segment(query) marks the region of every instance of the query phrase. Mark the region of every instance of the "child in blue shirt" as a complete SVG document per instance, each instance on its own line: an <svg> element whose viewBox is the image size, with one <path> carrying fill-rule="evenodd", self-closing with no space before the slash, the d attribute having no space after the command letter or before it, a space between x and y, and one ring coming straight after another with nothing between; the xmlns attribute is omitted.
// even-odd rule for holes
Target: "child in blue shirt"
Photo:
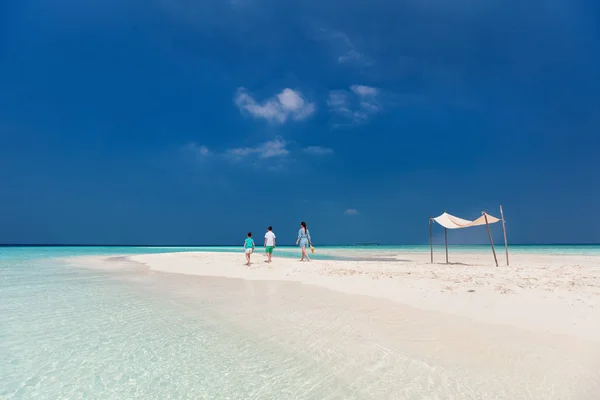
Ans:
<svg viewBox="0 0 600 400"><path fill-rule="evenodd" d="M248 267L249 265L250 267L250 257L254 250L255 245L253 240L252 237L252 233L248 231L247 238L245 239L244 246L245 254Z"/></svg>

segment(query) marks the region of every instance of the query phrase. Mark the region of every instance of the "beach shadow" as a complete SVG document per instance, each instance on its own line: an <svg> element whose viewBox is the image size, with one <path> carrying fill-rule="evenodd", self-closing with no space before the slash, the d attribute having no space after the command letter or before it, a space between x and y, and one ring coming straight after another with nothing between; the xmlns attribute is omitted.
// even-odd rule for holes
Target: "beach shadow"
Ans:
<svg viewBox="0 0 600 400"><path fill-rule="evenodd" d="M111 262L116 262L129 261L129 256L113 256L115 257L110 257L106 259L106 261Z"/></svg>
<svg viewBox="0 0 600 400"><path fill-rule="evenodd" d="M443 262L441 263L436 263L434 264L442 265L459 266L474 266L474 264L469 264L458 262L451 262L447 263Z"/></svg>

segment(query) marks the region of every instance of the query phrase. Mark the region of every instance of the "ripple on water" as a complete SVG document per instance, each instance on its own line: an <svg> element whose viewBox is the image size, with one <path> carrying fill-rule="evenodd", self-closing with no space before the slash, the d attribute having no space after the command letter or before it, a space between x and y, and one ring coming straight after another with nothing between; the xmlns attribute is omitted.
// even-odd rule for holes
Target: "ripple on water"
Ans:
<svg viewBox="0 0 600 400"><path fill-rule="evenodd" d="M18 399L27 398L120 398L270 398L274 393L303 394L298 398L326 398L330 396L353 396L340 384L336 384L335 379L314 373L317 366L299 363L292 354L286 354L285 349L272 349L262 340L226 324L208 307L180 307L180 296L141 290L130 281L120 280L101 272L70 269L49 263L30 262L2 268L0 302L3 306L0 357L0 398Z"/></svg>

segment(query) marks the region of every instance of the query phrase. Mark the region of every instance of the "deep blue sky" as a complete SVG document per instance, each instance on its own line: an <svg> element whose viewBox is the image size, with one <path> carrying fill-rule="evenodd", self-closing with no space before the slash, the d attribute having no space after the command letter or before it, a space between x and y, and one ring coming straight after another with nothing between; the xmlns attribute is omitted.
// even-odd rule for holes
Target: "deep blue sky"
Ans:
<svg viewBox="0 0 600 400"><path fill-rule="evenodd" d="M463 218L477 218L483 209L496 216L502 203L508 220L509 240L515 243L600 242L600 51L599 6L593 1L553 0L510 1L440 0L361 1L171 0L7 0L0 5L0 243L183 244L240 244L249 229L261 236L268 223L273 225L281 243L294 241L299 221L306 220L317 244L374 241L385 243L428 243L428 217L447 211ZM451 233L454 242L486 242L485 228ZM501 240L501 229L494 227L497 242Z"/></svg>

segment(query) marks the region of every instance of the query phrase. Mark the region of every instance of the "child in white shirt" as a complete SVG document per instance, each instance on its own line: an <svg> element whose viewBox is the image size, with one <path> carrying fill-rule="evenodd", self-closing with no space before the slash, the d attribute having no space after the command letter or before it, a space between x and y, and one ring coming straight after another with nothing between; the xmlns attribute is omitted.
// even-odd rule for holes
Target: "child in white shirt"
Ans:
<svg viewBox="0 0 600 400"><path fill-rule="evenodd" d="M272 253L274 249L276 246L276 237L274 233L272 231L272 226L269 226L268 229L267 233L265 235L265 242L264 240L265 251L267 255L268 260L269 264L272 260Z"/></svg>

